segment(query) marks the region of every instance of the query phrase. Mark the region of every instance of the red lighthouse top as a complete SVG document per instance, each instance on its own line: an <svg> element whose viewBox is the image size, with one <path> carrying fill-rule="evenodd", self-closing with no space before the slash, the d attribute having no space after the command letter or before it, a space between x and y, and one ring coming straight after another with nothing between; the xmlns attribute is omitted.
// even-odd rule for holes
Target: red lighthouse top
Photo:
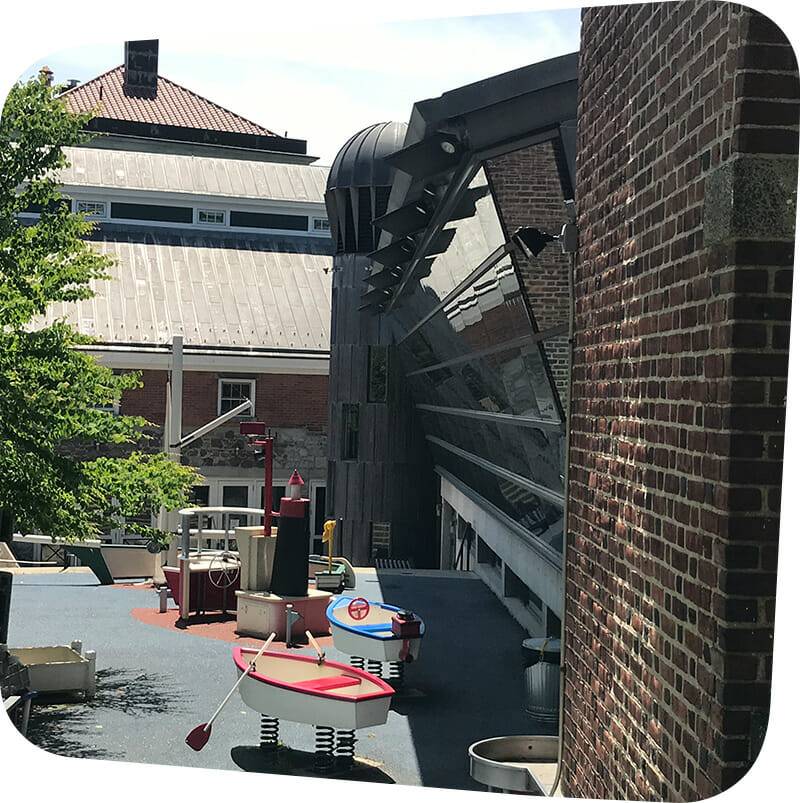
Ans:
<svg viewBox="0 0 800 803"><path fill-rule="evenodd" d="M302 498L302 489L304 485L304 481L295 468L288 482L288 497L283 497L281 501L280 514L282 518L293 518L302 517L306 515L309 500Z"/></svg>

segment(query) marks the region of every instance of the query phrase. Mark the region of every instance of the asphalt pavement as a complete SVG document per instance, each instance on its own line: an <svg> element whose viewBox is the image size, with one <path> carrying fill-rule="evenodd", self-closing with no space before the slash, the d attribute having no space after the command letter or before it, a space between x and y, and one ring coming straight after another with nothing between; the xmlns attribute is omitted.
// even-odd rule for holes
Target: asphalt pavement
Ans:
<svg viewBox="0 0 800 803"><path fill-rule="evenodd" d="M92 574L73 572L60 574L17 574L14 579L9 635L9 646L47 646L81 640L85 648L97 651L97 694L94 700L34 705L27 738L48 751L69 756L233 770L303 774L313 772L314 729L310 726L281 721L280 741L290 748L273 757L258 749L260 718L235 696L214 724L211 739L200 753L186 747L184 737L195 725L206 722L236 678L229 642L196 636L180 629L151 626L132 617L131 610L159 604L154 590L100 586ZM520 646L525 634L494 595L473 575L465 573L360 570L355 594L412 609L424 619L427 629L419 660L406 669L406 692L395 697L386 725L357 731L356 766L342 777L373 781L463 789L481 789L469 776L467 748L473 741L499 735L555 732L529 719L523 712L523 672ZM328 657L347 663L348 658L330 647Z"/></svg>

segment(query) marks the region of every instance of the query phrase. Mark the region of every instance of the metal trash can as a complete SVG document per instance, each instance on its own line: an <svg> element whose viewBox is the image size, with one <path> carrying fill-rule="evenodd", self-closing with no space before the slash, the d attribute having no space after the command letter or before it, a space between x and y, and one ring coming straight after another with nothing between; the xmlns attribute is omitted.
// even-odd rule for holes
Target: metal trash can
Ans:
<svg viewBox="0 0 800 803"><path fill-rule="evenodd" d="M522 642L522 649L525 669L524 678L525 712L532 718L540 722L557 723L559 718L560 688L560 638L528 638Z"/></svg>

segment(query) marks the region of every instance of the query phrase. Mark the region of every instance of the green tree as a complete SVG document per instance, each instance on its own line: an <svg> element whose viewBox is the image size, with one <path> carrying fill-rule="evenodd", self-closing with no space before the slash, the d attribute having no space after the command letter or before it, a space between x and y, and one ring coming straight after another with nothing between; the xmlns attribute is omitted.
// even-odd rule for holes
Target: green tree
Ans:
<svg viewBox="0 0 800 803"><path fill-rule="evenodd" d="M81 214L72 213L58 183L59 170L68 164L63 148L86 141L85 127L91 115L73 114L58 96L58 89L37 78L11 88L0 121L0 510L6 526L11 516L20 530L34 529L71 540L95 536L118 515L135 516L157 510L160 505L173 509L186 502L189 488L200 479L194 470L171 461L166 455L135 452L125 458L103 458L81 462L70 455L70 445L133 444L143 439L144 418L117 415L105 409L119 401L124 390L141 386L139 373L116 374L76 347L93 342L61 319L46 326L44 316L50 304L91 298L91 281L107 277L111 259L94 251L86 240L94 225ZM36 222L22 222L18 214L29 209L41 212Z"/></svg>

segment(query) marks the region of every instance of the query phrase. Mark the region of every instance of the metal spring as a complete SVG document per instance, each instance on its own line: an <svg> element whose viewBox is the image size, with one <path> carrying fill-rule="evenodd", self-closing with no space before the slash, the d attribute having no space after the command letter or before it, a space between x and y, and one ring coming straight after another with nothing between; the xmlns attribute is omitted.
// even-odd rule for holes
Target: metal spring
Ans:
<svg viewBox="0 0 800 803"><path fill-rule="evenodd" d="M325 772L330 771L333 767L335 758L334 753L336 745L335 731L334 727L317 725L315 731L315 758L314 763L316 771Z"/></svg>
<svg viewBox="0 0 800 803"><path fill-rule="evenodd" d="M350 658L350 665L356 668L363 670L365 665L365 661L363 657L359 656L351 655Z"/></svg>
<svg viewBox="0 0 800 803"><path fill-rule="evenodd" d="M380 661L372 659L368 659L367 664L366 671L371 674L377 677L382 677L383 663Z"/></svg>
<svg viewBox="0 0 800 803"><path fill-rule="evenodd" d="M355 746L357 739L355 734L355 730L341 729L336 731L336 746L335 751L337 759L343 764L347 765L353 762L355 754Z"/></svg>
<svg viewBox="0 0 800 803"><path fill-rule="evenodd" d="M260 748L266 750L273 750L278 747L279 737L279 719L262 715L260 729Z"/></svg>
<svg viewBox="0 0 800 803"><path fill-rule="evenodd" d="M401 661L393 661L389 663L388 680L397 688L401 688L404 684L405 666L405 662Z"/></svg>

